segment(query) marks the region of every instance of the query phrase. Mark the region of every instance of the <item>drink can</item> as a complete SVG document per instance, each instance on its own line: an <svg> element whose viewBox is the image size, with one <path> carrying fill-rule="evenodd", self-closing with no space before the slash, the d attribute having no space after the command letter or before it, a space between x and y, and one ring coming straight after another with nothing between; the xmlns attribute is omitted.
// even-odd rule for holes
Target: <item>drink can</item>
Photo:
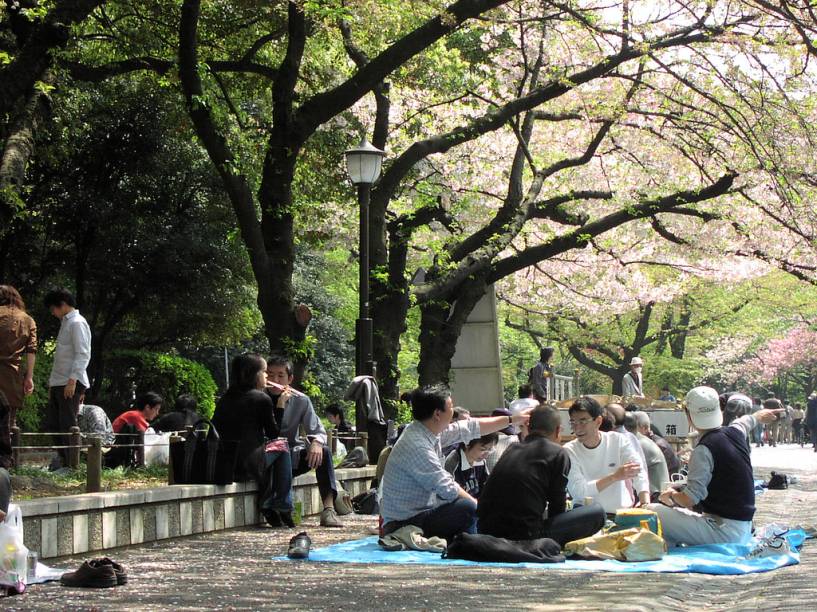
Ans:
<svg viewBox="0 0 817 612"><path fill-rule="evenodd" d="M27 555L27 571L26 569L27 580L30 581L37 577L38 553L35 551L29 551Z"/></svg>
<svg viewBox="0 0 817 612"><path fill-rule="evenodd" d="M592 504L593 502L593 497L585 497L583 501L583 504L584 506L588 506Z"/></svg>

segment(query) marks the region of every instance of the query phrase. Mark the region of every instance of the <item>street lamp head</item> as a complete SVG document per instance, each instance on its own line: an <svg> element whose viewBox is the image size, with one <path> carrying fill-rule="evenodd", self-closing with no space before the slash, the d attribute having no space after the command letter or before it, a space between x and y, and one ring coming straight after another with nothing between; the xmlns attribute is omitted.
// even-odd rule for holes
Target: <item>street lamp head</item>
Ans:
<svg viewBox="0 0 817 612"><path fill-rule="evenodd" d="M385 152L375 147L367 141L365 137L357 147L347 150L345 153L348 173L353 184L357 185L362 184L371 184L375 182L380 174L382 162Z"/></svg>

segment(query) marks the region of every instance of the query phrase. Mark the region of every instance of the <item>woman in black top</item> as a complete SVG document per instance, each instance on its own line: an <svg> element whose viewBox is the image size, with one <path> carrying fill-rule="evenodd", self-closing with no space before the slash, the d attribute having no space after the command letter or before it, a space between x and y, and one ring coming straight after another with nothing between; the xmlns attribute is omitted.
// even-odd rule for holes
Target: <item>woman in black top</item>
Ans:
<svg viewBox="0 0 817 612"><path fill-rule="evenodd" d="M256 354L249 353L234 357L231 366L231 385L217 405L212 421L215 428L223 439L236 441L238 445L236 473L236 480L247 480L255 478L258 482L261 513L271 526L294 526L291 516L292 508L292 470L290 454L287 449L265 450L268 443L276 441L279 431L273 415L273 402L263 390L267 384L265 359Z"/></svg>

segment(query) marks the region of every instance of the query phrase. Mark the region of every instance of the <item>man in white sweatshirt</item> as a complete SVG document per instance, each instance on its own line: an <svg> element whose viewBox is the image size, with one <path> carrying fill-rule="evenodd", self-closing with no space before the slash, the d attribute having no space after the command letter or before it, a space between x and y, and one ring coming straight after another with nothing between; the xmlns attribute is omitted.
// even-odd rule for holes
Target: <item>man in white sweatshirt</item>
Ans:
<svg viewBox="0 0 817 612"><path fill-rule="evenodd" d="M620 433L600 431L603 409L596 400L583 395L575 401L568 410L571 427L576 439L564 445L571 459L571 467L568 477L568 492L578 504L588 497L601 504L607 514L614 514L618 509L632 507L636 501L641 504L649 503L650 495L647 475L641 467L638 453L631 445L627 438ZM633 491L627 486L629 481ZM633 492L638 496L636 500L633 496Z"/></svg>

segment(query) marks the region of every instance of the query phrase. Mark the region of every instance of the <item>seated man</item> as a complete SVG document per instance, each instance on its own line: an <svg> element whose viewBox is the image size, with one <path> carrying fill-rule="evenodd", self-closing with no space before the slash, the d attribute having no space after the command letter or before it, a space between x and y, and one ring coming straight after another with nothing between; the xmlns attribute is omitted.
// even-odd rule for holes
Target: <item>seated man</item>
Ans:
<svg viewBox="0 0 817 612"><path fill-rule="evenodd" d="M293 477L314 469L323 505L323 509L320 516L320 525L327 527L343 527L333 507L338 488L335 476L332 454L327 445L327 434L316 413L309 396L290 388L293 378L292 364L286 357L274 355L267 360L267 380L274 385L267 387L267 392L273 400L275 420L280 428L279 436L287 438L291 454ZM304 427L307 439L300 438L299 431L300 426Z"/></svg>
<svg viewBox="0 0 817 612"><path fill-rule="evenodd" d="M489 471L486 466L485 459L493 451L498 439L498 433L490 433L479 438L473 439L466 444L462 443L447 456L445 462L445 469L454 476L455 481L477 500L488 478Z"/></svg>
<svg viewBox="0 0 817 612"><path fill-rule="evenodd" d="M134 409L125 412L121 414L113 421L112 428L114 433L120 433L126 425L131 425L137 432L144 432L148 427L150 422L158 416L163 400L161 396L154 392L147 392L137 399Z"/></svg>
<svg viewBox="0 0 817 612"><path fill-rule="evenodd" d="M175 402L174 410L163 415L156 420L152 425L155 431L167 432L184 431L188 425L193 426L202 419L201 415L197 412L198 407L196 398L190 394L183 394L178 396Z"/></svg>
<svg viewBox="0 0 817 612"><path fill-rule="evenodd" d="M662 486L670 481L666 460L660 448L651 440L638 432L637 420L636 416L637 412L629 413L625 416L625 427L627 431L635 435L645 457L650 490L650 497L651 501L657 501Z"/></svg>
<svg viewBox="0 0 817 612"><path fill-rule="evenodd" d="M498 439L493 452L489 454L485 461L488 471L490 472L507 449L511 446L519 442L518 429L516 426L510 425L498 431ZM513 413L508 409L494 409L491 414L492 417L502 416L507 417L511 417ZM527 413L532 410L532 406L521 410Z"/></svg>
<svg viewBox="0 0 817 612"><path fill-rule="evenodd" d="M559 411L547 406L539 406L532 411L528 427L522 427L520 443L510 447L502 457L489 477L477 509L479 532L513 540L551 538L563 546L567 542L589 536L601 529L605 521L604 509L596 503L566 512L566 489L570 467L570 460L567 453L559 444L561 429Z"/></svg>
<svg viewBox="0 0 817 612"><path fill-rule="evenodd" d="M152 392L147 392L139 397L135 403L136 408L122 413L113 422L112 427L114 434L124 434L120 437L116 438L116 443L121 445L136 444L138 437L126 434L133 434L145 431L149 427L149 422L158 416L163 400L159 394ZM111 468L136 464L136 453L139 449L132 447L121 446L112 448L105 457L105 466Z"/></svg>
<svg viewBox="0 0 817 612"><path fill-rule="evenodd" d="M576 438L565 445L570 457L570 471L568 477L568 490L572 498L578 502L589 497L599 502L607 514L614 514L618 509L632 507L636 501L642 504L649 503L649 489L647 475L641 468L640 457L630 444L628 439L620 433L600 431L603 416L601 405L592 398L582 395L568 409L571 426ZM637 499L633 498L629 482L637 495Z"/></svg>
<svg viewBox="0 0 817 612"><path fill-rule="evenodd" d="M755 510L754 481L750 457L749 434L758 422L767 423L774 421L779 413L775 410L759 410L755 414L740 417L724 428L717 392L713 388L701 386L693 389L686 395L686 411L691 426L698 430L699 436L690 458L687 482L679 491L670 487L661 493L658 504L648 506L657 513L662 523L664 538L671 547L679 544L696 545L714 543L746 543L751 539L752 521Z"/></svg>
<svg viewBox="0 0 817 612"><path fill-rule="evenodd" d="M414 419L406 428L394 446L385 467L382 484L382 497L381 512L384 534L389 534L409 524L422 528L425 537L437 536L448 540L460 532L476 533L476 500L461 487L443 467L441 451L443 446L456 442L467 442L512 424L527 422L527 415L474 418L452 423L453 405L449 389L441 384L417 389L412 395L412 415Z"/></svg>
<svg viewBox="0 0 817 612"><path fill-rule="evenodd" d="M111 422L104 410L100 406L85 404L85 394L81 394L79 402L79 409L77 415L77 424L82 433L96 435L101 438L103 446L109 446L115 443L115 438Z"/></svg>
<svg viewBox="0 0 817 612"><path fill-rule="evenodd" d="M667 440L652 431L650 415L643 411L638 411L633 413L636 419L638 432L648 438L659 447L666 461L667 469L669 474L677 473L681 468L681 463L675 451Z"/></svg>

